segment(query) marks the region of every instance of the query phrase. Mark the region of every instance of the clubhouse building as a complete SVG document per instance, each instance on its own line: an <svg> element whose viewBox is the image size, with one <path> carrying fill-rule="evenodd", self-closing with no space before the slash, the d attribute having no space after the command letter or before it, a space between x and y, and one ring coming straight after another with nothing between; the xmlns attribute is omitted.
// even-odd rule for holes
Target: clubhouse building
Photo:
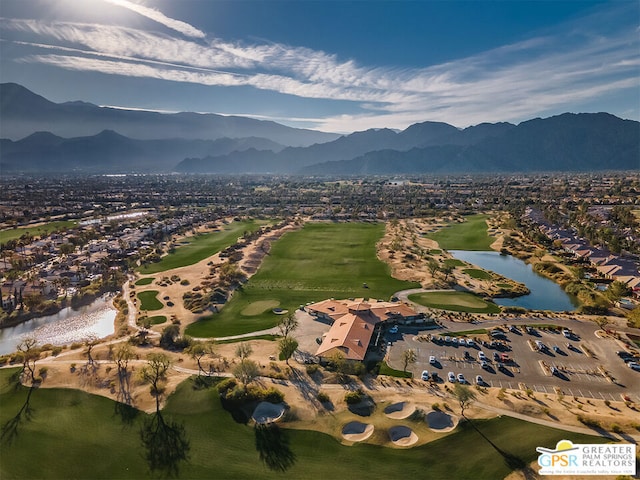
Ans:
<svg viewBox="0 0 640 480"><path fill-rule="evenodd" d="M412 324L420 324L427 323L423 313L418 313L407 305L399 302L388 302L362 299L337 300L331 299L305 306L305 310L313 316L321 320L331 323L331 328L324 336L316 354L319 358L329 358L340 352L347 360L361 361L364 359L371 344L377 345L383 325Z"/></svg>

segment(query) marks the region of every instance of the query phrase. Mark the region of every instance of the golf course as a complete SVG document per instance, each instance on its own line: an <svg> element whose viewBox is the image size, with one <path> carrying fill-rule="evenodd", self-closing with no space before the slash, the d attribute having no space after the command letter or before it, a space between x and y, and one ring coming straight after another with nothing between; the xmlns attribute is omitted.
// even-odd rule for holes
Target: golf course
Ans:
<svg viewBox="0 0 640 480"><path fill-rule="evenodd" d="M434 478L463 479L502 479L515 468L536 460L536 446L552 446L565 437L566 432L506 417L461 423L454 432L430 443L410 449L390 448L364 443L346 446L337 438L320 432L275 427L257 428L237 421L223 408L216 387L194 389L193 379L185 380L169 399L162 415L165 422L178 427L174 432L182 440L176 443L172 435L152 437L153 442L141 442L141 431L152 416L111 400L77 390L37 388L31 392L10 378L16 369L0 370L0 424L3 428L0 476L4 479L47 478L137 479L162 477L245 479L297 478L312 479L343 478L346 467L357 478L389 480L402 471L403 477ZM571 434L574 443L602 443L601 437ZM171 456L186 456L186 461L171 463ZM150 456L151 445L163 452L160 456ZM464 453L473 450L473 457Z"/></svg>
<svg viewBox="0 0 640 480"><path fill-rule="evenodd" d="M487 215L477 214L466 217L464 223L455 223L448 225L441 229L428 235L429 238L437 242L442 249L449 250L470 250L483 251L490 250L490 245L496 240L487 235Z"/></svg>
<svg viewBox="0 0 640 480"><path fill-rule="evenodd" d="M241 334L273 327L280 319L272 311L274 307L291 311L306 303L319 301L329 298L342 298L361 297L387 299L395 292L420 286L415 283L397 280L391 277L389 267L376 258L376 244L384 233L385 224L353 223L312 223L306 225L300 230L287 233L276 243L256 274L238 290L220 312L209 316L187 327L186 334L196 337L218 337Z"/></svg>
<svg viewBox="0 0 640 480"><path fill-rule="evenodd" d="M442 292L426 292L409 295L409 300L424 306L434 308L459 312L476 313L498 313L502 310L495 303L488 302L477 296L471 293L452 291L444 291Z"/></svg>

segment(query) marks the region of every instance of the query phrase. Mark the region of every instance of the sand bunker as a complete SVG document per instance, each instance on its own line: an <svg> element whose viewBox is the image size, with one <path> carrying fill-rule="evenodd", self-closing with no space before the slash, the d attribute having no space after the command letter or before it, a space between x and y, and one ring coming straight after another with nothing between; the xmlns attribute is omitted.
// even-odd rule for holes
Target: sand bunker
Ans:
<svg viewBox="0 0 640 480"><path fill-rule="evenodd" d="M406 426L396 426L389 429L388 433L391 440L395 445L400 446L409 446L414 444L418 441L418 437L413 431L413 430Z"/></svg>
<svg viewBox="0 0 640 480"><path fill-rule="evenodd" d="M252 417L255 422L259 424L266 424L275 422L282 418L285 411L285 407L283 403L275 404L268 402L260 402L257 406L253 413Z"/></svg>
<svg viewBox="0 0 640 480"><path fill-rule="evenodd" d="M371 424L367 424L360 422L356 421L352 421L344 426L342 430L342 436L347 440L355 442L363 441L369 438L373 433L375 427Z"/></svg>
<svg viewBox="0 0 640 480"><path fill-rule="evenodd" d="M426 415L425 419L429 426L432 430L440 432L453 430L457 423L457 418L444 412L438 411L432 411Z"/></svg>
<svg viewBox="0 0 640 480"><path fill-rule="evenodd" d="M403 419L408 417L414 413L417 407L414 404L406 402L399 402L387 406L384 410L385 415L390 418L397 419Z"/></svg>

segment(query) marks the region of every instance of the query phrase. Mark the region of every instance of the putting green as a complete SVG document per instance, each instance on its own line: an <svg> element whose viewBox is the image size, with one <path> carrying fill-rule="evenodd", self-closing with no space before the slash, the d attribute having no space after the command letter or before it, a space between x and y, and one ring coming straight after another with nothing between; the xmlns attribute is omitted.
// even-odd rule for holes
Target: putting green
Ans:
<svg viewBox="0 0 640 480"><path fill-rule="evenodd" d="M428 292L415 294L409 296L410 300L424 306L446 310L474 313L500 313L500 308L496 305L486 301L470 293L464 292Z"/></svg>
<svg viewBox="0 0 640 480"><path fill-rule="evenodd" d="M488 280L492 278L491 274L483 270L479 269L464 269L463 272L464 273L475 279L486 280Z"/></svg>
<svg viewBox="0 0 640 480"><path fill-rule="evenodd" d="M141 286L148 285L152 283L154 279L154 277L149 277L145 278L142 278L135 282L136 287L137 286Z"/></svg>
<svg viewBox="0 0 640 480"><path fill-rule="evenodd" d="M263 300L261 301L256 301L251 303L240 312L242 316L254 316L259 315L268 310L279 306L280 302L277 300Z"/></svg>
<svg viewBox="0 0 640 480"><path fill-rule="evenodd" d="M158 310L162 309L164 305L156 298L159 292L155 290L151 290L138 293L138 297L141 303L140 310L147 311L151 311Z"/></svg>

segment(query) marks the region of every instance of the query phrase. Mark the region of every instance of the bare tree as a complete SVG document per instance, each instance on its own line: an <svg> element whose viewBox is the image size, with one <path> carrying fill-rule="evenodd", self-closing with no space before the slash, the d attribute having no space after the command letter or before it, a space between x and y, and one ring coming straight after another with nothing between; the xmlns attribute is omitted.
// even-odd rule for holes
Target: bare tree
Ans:
<svg viewBox="0 0 640 480"><path fill-rule="evenodd" d="M440 268L439 264L438 263L435 259L430 259L427 263L427 267L432 277L435 277L435 275Z"/></svg>
<svg viewBox="0 0 640 480"><path fill-rule="evenodd" d="M293 313L289 313L281 318L277 325L280 332L283 337L287 338L291 333L297 329L299 325L298 321Z"/></svg>
<svg viewBox="0 0 640 480"><path fill-rule="evenodd" d="M141 370L141 378L145 383L149 383L151 386L151 393L156 397L156 413L160 412L160 397L164 391L163 384L166 379L166 374L172 363L170 358L166 355L162 353L152 353L147 356L148 363Z"/></svg>
<svg viewBox="0 0 640 480"><path fill-rule="evenodd" d="M456 383L453 390L453 394L459 404L461 409L461 413L462 417L466 418L464 414L465 409L469 407L473 402L476 398L475 393L468 387L462 384Z"/></svg>
<svg viewBox="0 0 640 480"><path fill-rule="evenodd" d="M413 349L408 349L403 351L402 356L403 367L403 371L406 372L409 364L413 364L416 363L417 359L417 355L415 350Z"/></svg>
<svg viewBox="0 0 640 480"><path fill-rule="evenodd" d="M240 358L242 360L246 359L250 356L253 351L251 346L244 342L240 342L236 348L235 352L236 356Z"/></svg>
<svg viewBox="0 0 640 480"><path fill-rule="evenodd" d="M86 349L84 353L87 357L87 365L94 365L94 360L92 356L92 351L95 346L99 344L99 339L95 336L92 335L86 338L85 338L84 342Z"/></svg>
<svg viewBox="0 0 640 480"><path fill-rule="evenodd" d="M201 372L204 372L204 369L202 368L201 361L204 356L213 352L213 345L210 343L199 342L195 342L190 345L186 351L197 363L198 367L198 375L200 376Z"/></svg>
<svg viewBox="0 0 640 480"><path fill-rule="evenodd" d="M40 356L40 350L37 346L37 339L34 337L25 337L16 347L17 351L20 353L23 365L21 376L23 382L29 382L31 386L33 386L36 378L36 363Z"/></svg>
<svg viewBox="0 0 640 480"><path fill-rule="evenodd" d="M291 337L285 336L279 343L279 350L281 358L285 359L287 365L289 365L289 360L298 347L298 341Z"/></svg>
<svg viewBox="0 0 640 480"><path fill-rule="evenodd" d="M254 361L247 358L243 358L233 369L233 373L236 378L241 381L245 390L249 383L259 376L260 370L258 364Z"/></svg>

